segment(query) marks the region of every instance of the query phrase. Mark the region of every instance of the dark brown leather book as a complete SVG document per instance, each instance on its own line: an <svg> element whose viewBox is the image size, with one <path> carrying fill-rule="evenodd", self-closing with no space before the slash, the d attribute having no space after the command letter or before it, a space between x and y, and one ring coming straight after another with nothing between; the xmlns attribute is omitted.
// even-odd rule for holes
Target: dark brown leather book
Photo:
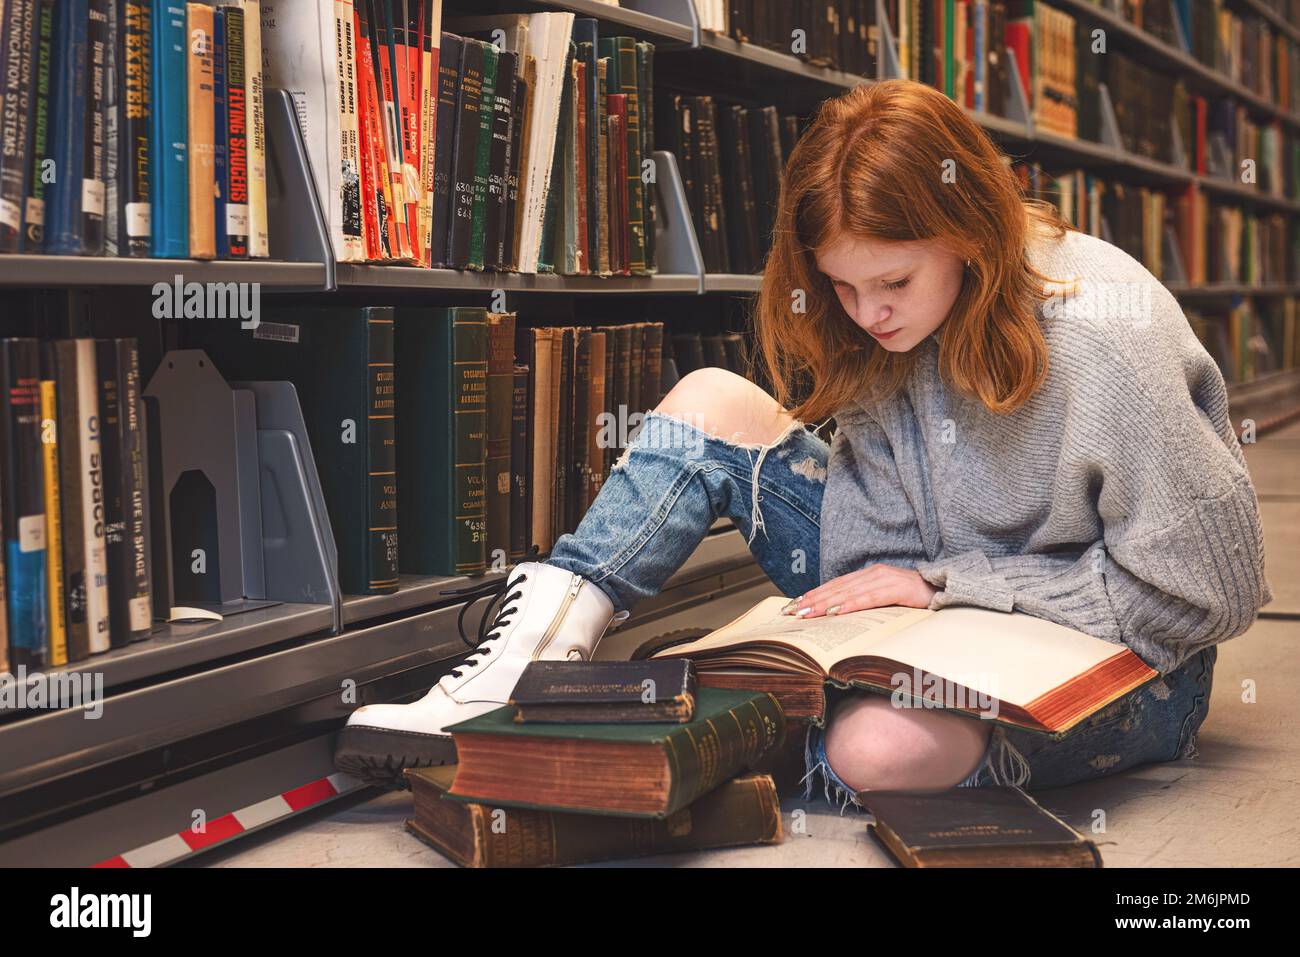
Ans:
<svg viewBox="0 0 1300 957"><path fill-rule="evenodd" d="M703 340L699 332L677 333L672 336L677 372L679 376L684 376L690 372L704 367L708 364L705 359Z"/></svg>
<svg viewBox="0 0 1300 957"><path fill-rule="evenodd" d="M780 802L772 778L765 774L747 774L734 778L663 820L494 807L490 805L442 799L455 777L456 765L408 769L415 815L406 822L410 832L461 867L484 868L557 866L733 846L782 843ZM494 826L502 813L507 814L505 827Z"/></svg>
<svg viewBox="0 0 1300 957"><path fill-rule="evenodd" d="M573 387L573 408L571 432L570 453L568 460L568 494L565 523L567 531L575 530L587 506L590 441L590 428L593 417L591 407L591 330L590 326L579 326L574 332Z"/></svg>
<svg viewBox="0 0 1300 957"><path fill-rule="evenodd" d="M562 327L557 330L560 352L559 357L558 398L556 424L556 457L554 511L553 521L555 538L569 531L568 524L574 417L574 363L575 327Z"/></svg>
<svg viewBox="0 0 1300 957"><path fill-rule="evenodd" d="M603 723L688 722L694 717L697 679L693 665L688 659L660 661L531 661L512 690L508 703L516 708L515 722L564 722Z"/></svg>
<svg viewBox="0 0 1300 957"><path fill-rule="evenodd" d="M512 313L489 313L488 317L487 430L485 476L486 514L486 560L492 566L499 550L501 559L508 559L511 548L511 528L512 474L511 465L512 425L514 410L514 356L516 315Z"/></svg>
<svg viewBox="0 0 1300 957"><path fill-rule="evenodd" d="M606 472L605 425L608 420L601 417L608 405L606 372L608 368L607 345L608 336L604 330L593 330L590 335L588 348L590 353L588 361L590 370L589 419L586 425L588 448L582 511L584 515L603 484Z"/></svg>
<svg viewBox="0 0 1300 957"><path fill-rule="evenodd" d="M646 323L636 322L628 325L630 338L628 397L628 412L630 417L633 413L643 412L641 387L643 376L644 328Z"/></svg>
<svg viewBox="0 0 1300 957"><path fill-rule="evenodd" d="M1103 867L1098 847L1017 787L956 788L939 793L860 792L856 798L870 809L876 821L868 826L871 834L905 867Z"/></svg>
<svg viewBox="0 0 1300 957"><path fill-rule="evenodd" d="M448 794L457 800L548 810L665 818L765 758L772 749L780 747L786 732L785 714L776 699L769 694L704 688L697 697L694 719L686 723L515 723L515 710L509 705L450 726L459 762L456 778Z"/></svg>
<svg viewBox="0 0 1300 957"><path fill-rule="evenodd" d="M620 435L625 431L630 434L633 424L629 419L633 411L630 390L631 360L631 327L628 323L613 327L616 351L615 364L615 413L619 428ZM615 455L615 462L622 449L618 448Z"/></svg>
<svg viewBox="0 0 1300 957"><path fill-rule="evenodd" d="M530 447L529 434L529 366L525 364L514 364L512 378L513 382L510 459L511 484L510 499L510 558L512 562L522 559L527 551L531 521L529 505Z"/></svg>
<svg viewBox="0 0 1300 957"><path fill-rule="evenodd" d="M662 395L660 384L664 327L663 322L646 322L643 329L641 398L640 404L643 411L649 411L656 407Z"/></svg>
<svg viewBox="0 0 1300 957"><path fill-rule="evenodd" d="M603 468L602 477L607 476L619 452L617 437L617 424L618 420L617 397L615 393L617 349L615 330L607 327L604 331L605 337L605 392L604 407L609 416L609 421L613 422L612 440L607 441L603 450Z"/></svg>

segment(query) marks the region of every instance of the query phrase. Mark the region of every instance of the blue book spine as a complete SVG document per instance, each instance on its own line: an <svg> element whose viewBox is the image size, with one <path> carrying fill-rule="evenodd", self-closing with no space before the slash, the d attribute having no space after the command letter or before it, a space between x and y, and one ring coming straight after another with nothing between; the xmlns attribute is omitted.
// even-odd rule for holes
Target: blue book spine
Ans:
<svg viewBox="0 0 1300 957"><path fill-rule="evenodd" d="M188 194L188 142L187 91L186 9L184 3L160 0L153 21L153 97L151 158L151 202L154 217L152 255L159 258L187 258L189 254Z"/></svg>
<svg viewBox="0 0 1300 957"><path fill-rule="evenodd" d="M44 667L46 658L47 618L46 569L46 551L44 547L33 549L14 539L5 541L5 571L8 581L7 609L10 646L14 659L36 668ZM44 520L40 515L31 518Z"/></svg>
<svg viewBox="0 0 1300 957"><path fill-rule="evenodd" d="M218 5L214 13L213 45L214 93L214 161L216 190L215 214L217 258L228 258L229 240L227 229L227 164L228 160L227 89L225 60L226 54L226 18L224 9Z"/></svg>
<svg viewBox="0 0 1300 957"><path fill-rule="evenodd" d="M46 228L46 253L76 255L83 253L82 206L87 58L88 0L64 0L57 4L52 65L53 95L50 126L52 146L50 154L54 161L54 179L51 185Z"/></svg>

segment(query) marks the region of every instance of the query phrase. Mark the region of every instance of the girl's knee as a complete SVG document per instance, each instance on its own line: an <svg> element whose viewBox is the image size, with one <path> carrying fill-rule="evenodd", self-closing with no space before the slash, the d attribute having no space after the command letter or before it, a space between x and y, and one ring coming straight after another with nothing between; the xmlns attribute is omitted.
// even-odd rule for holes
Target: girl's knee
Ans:
<svg viewBox="0 0 1300 957"><path fill-rule="evenodd" d="M941 790L956 786L976 768L986 752L991 726L987 723L933 709L895 708L887 696L861 693L842 701L828 720L825 745L827 761L838 777L855 790Z"/></svg>
<svg viewBox="0 0 1300 957"><path fill-rule="evenodd" d="M706 367L691 371L677 382L656 407L655 411L683 419L711 434L727 440L763 443L773 441L789 423L790 416L771 395L751 381L729 370L718 367Z"/></svg>

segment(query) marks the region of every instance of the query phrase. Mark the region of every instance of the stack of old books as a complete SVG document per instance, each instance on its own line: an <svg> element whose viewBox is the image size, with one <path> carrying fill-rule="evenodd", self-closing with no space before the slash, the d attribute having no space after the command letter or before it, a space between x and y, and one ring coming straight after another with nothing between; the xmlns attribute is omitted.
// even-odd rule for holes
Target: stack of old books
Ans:
<svg viewBox="0 0 1300 957"><path fill-rule="evenodd" d="M459 763L447 767L407 769L415 807L407 828L452 861L467 867L552 866L738 845L779 843L782 839L779 799L772 776L754 771L782 749L787 732L784 711L772 695L753 691L697 687L690 661L627 662L533 662L525 672L506 706L451 727Z"/></svg>

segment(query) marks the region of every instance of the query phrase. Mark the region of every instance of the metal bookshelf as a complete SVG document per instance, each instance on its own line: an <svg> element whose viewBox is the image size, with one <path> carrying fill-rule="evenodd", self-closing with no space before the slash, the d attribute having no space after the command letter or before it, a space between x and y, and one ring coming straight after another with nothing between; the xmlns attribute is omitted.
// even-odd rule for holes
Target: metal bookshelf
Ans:
<svg viewBox="0 0 1300 957"><path fill-rule="evenodd" d="M458 600L441 592L465 585L469 578L405 577L394 595L344 596L338 605L269 604L210 625L160 625L147 640L54 671L102 676L104 719L88 719L86 706L0 714L0 864L92 864L186 831L197 808L211 819L332 773L332 735L358 703L414 699L469 651L457 631ZM481 294L500 289L527 295L626 296L753 295L761 276L706 274L675 160L657 153L659 217L656 234L659 274L639 277L537 276L336 263L289 95L276 90L267 99L273 261L214 262L31 256L0 256L0 288L145 287L182 275L187 282L260 282L269 293L360 297L401 292L431 298L439 292ZM858 77L701 30L692 0L624 0L619 8L588 0L485 0L485 9L564 9L660 44L678 79L724 90L726 80L757 83L808 103L884 76L888 58L882 50L880 77ZM623 640L687 625L717 627L711 599L772 589L735 527L721 520L657 597L643 601L617 635ZM975 119L999 141L1165 185L1192 182L1244 201L1300 213L1300 203L1127 154L1113 145L1080 142L1037 130L1023 110L1017 119L975 114ZM1187 71L1208 89L1240 97L1259 113L1300 122L1141 31L1116 25L1112 14L1075 0L1055 0L1064 8L1079 8L1171 68ZM1259 409L1261 426L1300 408L1300 372L1292 371L1233 388L1234 408ZM1170 282L1173 292L1184 298L1300 295L1300 285L1194 287ZM478 627L485 600L464 622L467 632ZM345 703L342 691L354 682L358 698ZM158 850L157 861L175 860L174 851ZM1300 31L1280 24L1294 40ZM1274 20L1257 2L1248 5Z"/></svg>

